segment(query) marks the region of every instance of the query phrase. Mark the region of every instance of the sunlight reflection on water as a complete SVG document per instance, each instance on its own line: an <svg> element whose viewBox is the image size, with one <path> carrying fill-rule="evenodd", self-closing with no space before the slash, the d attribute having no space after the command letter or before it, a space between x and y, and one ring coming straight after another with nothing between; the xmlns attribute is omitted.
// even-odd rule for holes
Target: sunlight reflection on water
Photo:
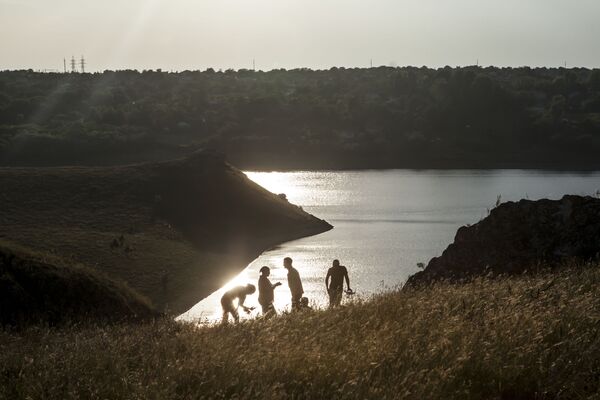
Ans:
<svg viewBox="0 0 600 400"><path fill-rule="evenodd" d="M271 268L271 281L284 283L275 290L275 307L280 312L290 308L290 295L282 262L285 256L291 256L302 278L306 295L314 306L322 307L327 305L324 277L334 258L339 258L348 269L352 287L363 297L400 284L417 269L417 262L427 263L431 257L439 255L452 240L458 227L476 222L484 217L500 194L503 201L525 198L559 198L566 194L594 194L600 187L600 173L564 173L511 170L481 171L460 170L456 171L432 171L391 170L385 171L297 172L246 172L250 179L276 194L285 193L290 202L302 206L304 210L326 220L334 225L334 229L322 234L290 242L265 252L225 286L202 301L179 318L186 320L204 319L213 322L221 318L220 296L232 286L249 283L257 284L260 269L264 264ZM257 306L257 295L247 298L246 305ZM258 307L250 316L259 315Z"/></svg>

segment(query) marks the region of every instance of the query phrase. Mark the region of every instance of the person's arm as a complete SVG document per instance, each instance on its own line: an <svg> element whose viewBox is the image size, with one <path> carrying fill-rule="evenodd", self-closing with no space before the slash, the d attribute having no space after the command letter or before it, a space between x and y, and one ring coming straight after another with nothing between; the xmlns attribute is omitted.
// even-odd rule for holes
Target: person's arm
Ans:
<svg viewBox="0 0 600 400"><path fill-rule="evenodd" d="M273 289L277 287L282 285L282 284L281 282L277 282L273 284L272 283L272 287Z"/></svg>
<svg viewBox="0 0 600 400"><path fill-rule="evenodd" d="M326 290L329 291L329 281L331 277L331 275L330 270L328 270L326 275L325 282L326 286Z"/></svg>
<svg viewBox="0 0 600 400"><path fill-rule="evenodd" d="M245 309L244 303L246 296L246 294L240 294L238 298L238 306L239 306Z"/></svg>
<svg viewBox="0 0 600 400"><path fill-rule="evenodd" d="M349 290L350 292L351 288L350 285L348 272L346 268L345 271L345 278L348 292Z"/></svg>
<svg viewBox="0 0 600 400"><path fill-rule="evenodd" d="M244 305L244 302L246 298L246 294L241 294L239 297L239 301L238 306L242 307L242 308L246 313L250 313L251 312L253 308L252 307L248 307Z"/></svg>
<svg viewBox="0 0 600 400"><path fill-rule="evenodd" d="M294 292L295 294L296 295L300 295L300 297L303 293L303 288L300 276L298 271L295 271L293 275L294 278L293 283L293 289L292 287L290 288L293 294Z"/></svg>

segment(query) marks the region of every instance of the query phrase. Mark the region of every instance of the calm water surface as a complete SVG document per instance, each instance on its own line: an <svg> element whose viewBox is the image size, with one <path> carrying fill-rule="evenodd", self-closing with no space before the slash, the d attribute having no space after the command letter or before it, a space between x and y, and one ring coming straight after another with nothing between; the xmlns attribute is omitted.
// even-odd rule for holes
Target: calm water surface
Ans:
<svg viewBox="0 0 600 400"><path fill-rule="evenodd" d="M282 262L285 256L291 256L303 280L305 294L317 308L327 305L324 277L333 259L337 258L348 268L352 288L362 297L401 285L408 276L418 270L417 262L427 263L429 259L440 254L453 240L456 230L462 225L475 223L484 217L500 195L502 201L546 198L557 199L566 194L596 195L600 188L600 173L563 173L511 170L477 171L473 170L439 171L391 170L386 171L300 172L245 172L251 179L274 193L285 193L289 201L303 207L306 211L326 220L335 226L333 230L319 235L290 242L265 252L225 286L200 302L180 317L180 319L209 322L221 319L220 298L226 289L236 285L250 283L257 284L260 266L266 265L271 268L271 282L281 281L283 285L275 290L275 306L279 312L290 308L290 295ZM257 295L247 298L246 304L257 307L252 315L258 315Z"/></svg>

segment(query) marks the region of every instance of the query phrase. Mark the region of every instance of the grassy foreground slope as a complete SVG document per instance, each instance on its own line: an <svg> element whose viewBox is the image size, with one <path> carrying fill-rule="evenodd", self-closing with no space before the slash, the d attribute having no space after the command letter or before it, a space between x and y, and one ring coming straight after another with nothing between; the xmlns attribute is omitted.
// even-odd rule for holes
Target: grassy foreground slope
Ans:
<svg viewBox="0 0 600 400"><path fill-rule="evenodd" d="M0 324L19 325L23 323L44 323L53 324L92 319L103 321L134 320L156 317L160 315L150 306L149 301L121 283L107 278L98 273L80 265L71 265L57 257L35 252L0 240Z"/></svg>
<svg viewBox="0 0 600 400"><path fill-rule="evenodd" d="M0 168L0 238L82 263L119 279L149 298L159 310L167 308L175 312L182 312L217 288L266 248L285 241L331 229L329 224L306 213L250 181L243 173L226 163L221 156L207 152L200 152L186 158L167 162L103 168L83 167L36 168Z"/></svg>
<svg viewBox="0 0 600 400"><path fill-rule="evenodd" d="M571 399L598 398L600 394L600 268L596 266L573 266L553 273L490 279L481 278L462 285L442 283L429 287L387 293L331 311L314 312L246 322L240 325L201 328L165 320L141 325L85 326L59 330L35 329L18 333L0 332L0 398L37 398L58 399L81 398L164 398L365 399Z"/></svg>

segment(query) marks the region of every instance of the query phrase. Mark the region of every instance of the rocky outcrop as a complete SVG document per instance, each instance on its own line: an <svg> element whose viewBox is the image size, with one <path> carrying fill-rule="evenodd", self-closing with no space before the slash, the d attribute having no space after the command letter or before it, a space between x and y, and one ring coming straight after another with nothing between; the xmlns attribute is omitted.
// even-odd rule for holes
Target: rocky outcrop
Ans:
<svg viewBox="0 0 600 400"><path fill-rule="evenodd" d="M600 198L567 195L560 200L540 200L536 201L524 200L504 203L493 209L488 216L476 224L459 228L456 234L454 243L450 244L440 257L433 258L423 270L411 276L407 282L407 286L429 282L442 279L457 280L485 274L510 274L519 273L540 265L553 266L570 259L587 260L597 258L600 252Z"/></svg>

